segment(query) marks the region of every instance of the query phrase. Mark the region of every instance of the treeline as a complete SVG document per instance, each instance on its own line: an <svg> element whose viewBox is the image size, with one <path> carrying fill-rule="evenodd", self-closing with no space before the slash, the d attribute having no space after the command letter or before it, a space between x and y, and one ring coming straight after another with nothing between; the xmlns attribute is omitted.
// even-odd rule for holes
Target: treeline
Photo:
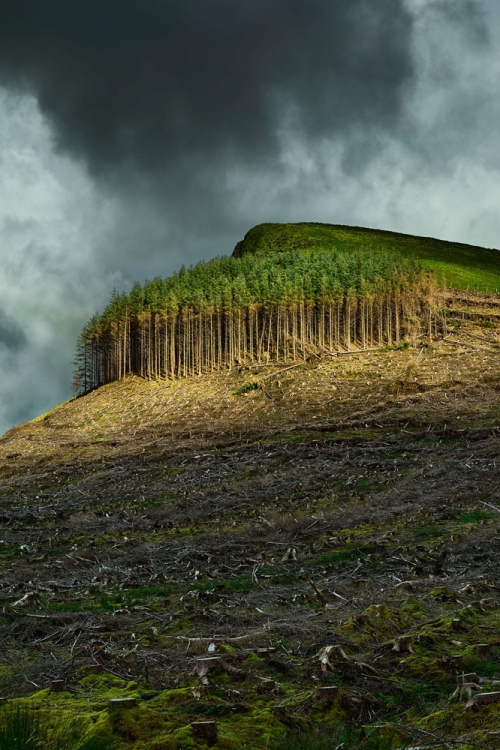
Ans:
<svg viewBox="0 0 500 750"><path fill-rule="evenodd" d="M395 254L364 251L349 252L315 250L220 258L184 269L166 279L156 278L142 286L136 283L129 294L113 293L109 304L102 314L94 316L84 327L78 341L74 387L77 393L85 393L100 385L134 374L149 378L168 378L185 377L255 362L261 363L303 359L320 350L336 351L398 343L403 337L424 327L431 330L434 286L432 278L418 263Z"/></svg>

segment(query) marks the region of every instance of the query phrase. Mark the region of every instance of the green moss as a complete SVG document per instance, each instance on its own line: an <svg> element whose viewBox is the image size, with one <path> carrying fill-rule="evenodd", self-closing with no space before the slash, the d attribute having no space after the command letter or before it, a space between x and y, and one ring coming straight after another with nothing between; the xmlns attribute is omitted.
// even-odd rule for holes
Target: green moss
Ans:
<svg viewBox="0 0 500 750"><path fill-rule="evenodd" d="M149 742L160 732L165 729L166 725L165 719L157 712L145 707L139 707L134 709L127 709L115 711L109 714L109 720L112 731L115 736L128 742Z"/></svg>
<svg viewBox="0 0 500 750"><path fill-rule="evenodd" d="M108 673L103 674L90 674L80 680L80 684L84 687L93 689L96 692L104 694L108 694L109 691L124 690L130 685L127 681Z"/></svg>
<svg viewBox="0 0 500 750"><path fill-rule="evenodd" d="M252 391L261 389L261 384L257 381L250 381L245 383L237 389L236 388L235 394L239 395L243 395L248 393Z"/></svg>
<svg viewBox="0 0 500 750"><path fill-rule="evenodd" d="M196 705L191 688L187 687L173 690L163 690L147 704L152 708L158 710L167 715L178 716L181 710L189 706ZM196 684L199 682L196 679Z"/></svg>
<svg viewBox="0 0 500 750"><path fill-rule="evenodd" d="M425 678L425 683L419 682L420 687L422 684L429 685L446 684L448 690L454 683L453 676L448 665L443 660L425 656L418 654L407 658L400 663L412 677Z"/></svg>
<svg viewBox="0 0 500 750"><path fill-rule="evenodd" d="M475 671L479 673L484 677L497 677L500 673L500 648L495 645L490 647L487 651L487 653L483 653L478 649L477 644L466 648L462 653L462 664L465 671Z"/></svg>
<svg viewBox="0 0 500 750"><path fill-rule="evenodd" d="M401 611L411 613L418 613L423 611L423 606L422 602L412 595L406 599L400 607Z"/></svg>
<svg viewBox="0 0 500 750"><path fill-rule="evenodd" d="M19 700L14 704L7 704L0 707L0 747L4 750L32 750L43 747L49 750L114 750L116 743L109 733L98 730L86 712L77 713L64 710L37 706L31 702Z"/></svg>
<svg viewBox="0 0 500 750"><path fill-rule="evenodd" d="M380 642L380 638L403 634L415 621L414 617L409 612L389 608L383 605L374 605L369 607L361 613L350 618L342 625L334 630L339 633L349 634L354 642L360 645L367 643Z"/></svg>
<svg viewBox="0 0 500 750"><path fill-rule="evenodd" d="M261 662L262 660L255 652L251 652L246 658L245 662Z"/></svg>
<svg viewBox="0 0 500 750"><path fill-rule="evenodd" d="M334 565L346 561L352 561L362 557L376 550L374 546L367 545L363 547L356 546L352 548L348 547L339 550L335 549L330 552L324 553L318 556L315 561L315 564L320 565Z"/></svg>
<svg viewBox="0 0 500 750"><path fill-rule="evenodd" d="M56 405L46 412L39 415L30 421L33 424L35 424L42 421L48 417L56 413L60 409L66 405L74 401L76 399L72 398L61 403Z"/></svg>
<svg viewBox="0 0 500 750"><path fill-rule="evenodd" d="M413 530L414 535L420 538L427 539L431 539L440 536L445 532L445 528L439 525L435 524L432 524L418 527Z"/></svg>
<svg viewBox="0 0 500 750"><path fill-rule="evenodd" d="M239 650L229 644L221 644L218 646L218 650L225 653L230 654L238 653L236 652Z"/></svg>
<svg viewBox="0 0 500 750"><path fill-rule="evenodd" d="M485 520L489 520L493 518L494 514L487 512L476 510L469 512L460 514L457 519L464 523L476 523Z"/></svg>

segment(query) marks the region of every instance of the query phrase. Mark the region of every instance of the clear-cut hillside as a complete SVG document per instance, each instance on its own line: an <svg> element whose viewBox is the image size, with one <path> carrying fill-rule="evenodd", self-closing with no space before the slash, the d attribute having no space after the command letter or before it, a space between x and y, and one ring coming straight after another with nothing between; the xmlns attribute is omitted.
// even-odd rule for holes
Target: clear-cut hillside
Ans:
<svg viewBox="0 0 500 750"><path fill-rule="evenodd" d="M451 293L439 302L446 311L447 333L437 339L339 355L311 355L306 362L239 369L172 381L132 378L102 387L4 435L0 440L0 698L15 698L60 717L80 716L92 730L117 738L119 748L205 748L200 732L215 732L213 747L256 750L339 746L380 749L394 733L393 748L455 742L460 747L496 748L499 705L487 698L500 678L499 597L500 299ZM135 705L116 715L108 706L108 700L133 697Z"/></svg>

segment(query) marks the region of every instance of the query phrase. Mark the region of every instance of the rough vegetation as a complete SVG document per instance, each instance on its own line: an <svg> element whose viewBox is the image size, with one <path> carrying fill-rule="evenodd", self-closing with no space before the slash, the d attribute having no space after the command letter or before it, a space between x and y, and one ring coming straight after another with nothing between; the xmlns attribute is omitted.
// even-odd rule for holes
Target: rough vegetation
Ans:
<svg viewBox="0 0 500 750"><path fill-rule="evenodd" d="M0 441L0 696L6 704L0 712L0 732L17 708L47 717L54 728L44 747L78 717L79 734L74 743L116 741L118 749L174 750L211 747L256 750L423 748L498 748L500 699L500 509L498 460L500 443L500 297L448 290L436 302L446 322L431 339L425 329L412 338L371 350L340 353L313 350L295 362L247 364L181 380L129 378L109 384L7 433Z"/></svg>

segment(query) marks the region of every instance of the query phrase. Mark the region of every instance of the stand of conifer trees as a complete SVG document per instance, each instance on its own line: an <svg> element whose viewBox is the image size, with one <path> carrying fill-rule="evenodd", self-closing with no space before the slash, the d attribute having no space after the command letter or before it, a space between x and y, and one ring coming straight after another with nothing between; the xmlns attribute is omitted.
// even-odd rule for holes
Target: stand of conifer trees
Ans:
<svg viewBox="0 0 500 750"><path fill-rule="evenodd" d="M85 393L99 386L134 374L148 379L186 377L247 364L306 360L312 353L345 351L399 343L403 337L416 334L420 330L431 333L434 289L433 278L417 264L394 255L359 251L352 253L313 250L298 252L216 259L181 271L168 279L155 279L142 287L137 283L129 295L115 293L103 314L94 316L85 326L78 341L74 387L77 393Z"/></svg>

